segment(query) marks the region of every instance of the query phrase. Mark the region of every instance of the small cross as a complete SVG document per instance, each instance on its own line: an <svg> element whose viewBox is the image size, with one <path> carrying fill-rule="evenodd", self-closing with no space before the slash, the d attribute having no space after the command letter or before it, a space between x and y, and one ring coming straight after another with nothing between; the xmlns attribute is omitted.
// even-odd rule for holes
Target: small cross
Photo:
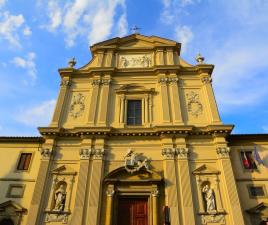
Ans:
<svg viewBox="0 0 268 225"><path fill-rule="evenodd" d="M131 28L131 32L132 31L136 34L138 34L140 29L142 28L140 28L135 25L135 26Z"/></svg>

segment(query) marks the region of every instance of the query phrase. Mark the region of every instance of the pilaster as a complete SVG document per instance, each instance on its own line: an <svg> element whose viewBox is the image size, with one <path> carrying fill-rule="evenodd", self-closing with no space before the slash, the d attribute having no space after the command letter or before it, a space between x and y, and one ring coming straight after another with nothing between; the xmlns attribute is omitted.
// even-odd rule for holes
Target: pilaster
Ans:
<svg viewBox="0 0 268 225"><path fill-rule="evenodd" d="M223 144L223 137L218 138L217 136L214 140L216 144L216 151L218 156L218 160L219 166L221 169L222 174L222 178L224 182L226 196L228 204L228 214L230 215L232 223L230 224L237 225L237 224L244 225L244 221L240 203L238 195L238 193L234 176L234 172L233 172L229 154L230 153L230 149L225 145L227 144Z"/></svg>
<svg viewBox="0 0 268 225"><path fill-rule="evenodd" d="M95 141L95 145L93 153L93 158L91 170L91 177L89 186L89 190L88 203L86 215L87 215L86 224L90 225L94 225L99 224L100 218L101 199L102 189L102 182L104 165L103 164L105 151L104 148L104 139L98 139Z"/></svg>
<svg viewBox="0 0 268 225"><path fill-rule="evenodd" d="M42 210L44 209L44 203L46 191L46 182L48 178L51 164L51 160L54 150L53 151L54 145L54 140L47 140L46 142L40 150L41 157L41 161L38 174L37 177L34 191L29 210L27 225L32 225L41 224L43 214Z"/></svg>
<svg viewBox="0 0 268 225"><path fill-rule="evenodd" d="M161 76L160 78L159 76L160 91L162 106L162 123L165 124L170 124L171 120L170 113L170 108L168 94L168 90L167 86L168 78L164 77L166 76Z"/></svg>
<svg viewBox="0 0 268 225"><path fill-rule="evenodd" d="M203 72L200 76L202 84L203 84L202 89L204 93L204 96L207 96L207 101L210 114L211 122L214 124L220 124L222 123L219 115L218 109L215 98L211 83L212 81L211 75L204 73Z"/></svg>
<svg viewBox="0 0 268 225"><path fill-rule="evenodd" d="M100 107L98 113L99 111L98 125L101 126L106 126L107 124L108 106L109 95L110 85L111 79L110 81L110 76L105 76L103 80L102 78L102 91L100 97Z"/></svg>
<svg viewBox="0 0 268 225"><path fill-rule="evenodd" d="M157 49L156 52L157 57L156 58L156 65L164 65L164 54L163 49Z"/></svg>
<svg viewBox="0 0 268 225"><path fill-rule="evenodd" d="M173 110L172 111L173 124L179 125L183 124L181 108L180 101L179 90L178 83L178 79L176 74L175 74L171 77L169 77L169 82L171 91L171 95L172 103L171 105Z"/></svg>
<svg viewBox="0 0 268 225"><path fill-rule="evenodd" d="M83 224L83 219L85 210L85 203L87 187L87 183L89 171L89 160L91 156L93 151L91 147L92 143L92 139L84 139L82 142L82 146L80 150L79 149L80 160L80 164L78 181L76 194L75 203L74 209L70 225L78 225Z"/></svg>
<svg viewBox="0 0 268 225"><path fill-rule="evenodd" d="M167 51L167 65L174 65L174 61L173 50L172 48L168 48Z"/></svg>
<svg viewBox="0 0 268 225"><path fill-rule="evenodd" d="M172 139L170 138L164 138L166 139L162 139L163 148L162 150L162 154L164 158L163 162L165 185L165 205L169 207L170 213L170 224L174 224L181 225L179 216L180 214L179 210L178 195L177 189L178 187L176 169L175 160L176 150L173 146Z"/></svg>
<svg viewBox="0 0 268 225"><path fill-rule="evenodd" d="M182 216L184 225L195 225L195 217L192 215L195 215L194 207L193 203L192 194L193 192L191 186L192 188L191 181L191 177L188 158L189 156L189 149L186 147L185 138L177 138L176 141L176 151L178 167L178 177L180 189Z"/></svg>
<svg viewBox="0 0 268 225"><path fill-rule="evenodd" d="M67 100L68 94L68 90L71 85L71 82L70 77L63 77L60 84L60 89L56 105L55 109L50 126L55 127L59 127L61 123L63 116L65 108L65 104Z"/></svg>
<svg viewBox="0 0 268 225"><path fill-rule="evenodd" d="M97 107L99 96L99 89L101 82L101 81L100 77L94 77L91 83L93 89L92 91L90 105L89 110L88 123L90 126L94 126L95 124L96 115Z"/></svg>

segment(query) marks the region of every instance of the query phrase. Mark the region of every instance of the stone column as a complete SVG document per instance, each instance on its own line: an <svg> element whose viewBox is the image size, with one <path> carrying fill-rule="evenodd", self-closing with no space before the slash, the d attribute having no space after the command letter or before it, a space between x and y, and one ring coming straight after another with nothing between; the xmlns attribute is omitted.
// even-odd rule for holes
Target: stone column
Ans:
<svg viewBox="0 0 268 225"><path fill-rule="evenodd" d="M76 194L73 214L70 223L70 225L82 225L83 223L83 217L85 205L85 201L87 188L87 183L89 168L89 160L92 153L92 149L90 148L82 148L79 153L80 155L80 165L78 181Z"/></svg>
<svg viewBox="0 0 268 225"><path fill-rule="evenodd" d="M160 190L156 189L152 191L152 204L153 220L153 225L158 225L158 203L159 191Z"/></svg>
<svg viewBox="0 0 268 225"><path fill-rule="evenodd" d="M162 154L164 157L164 162L163 160L164 165L164 169L165 189L165 193L166 197L165 198L165 202L166 206L168 206L170 210L170 223L173 224L180 225L179 211L178 198L178 194L177 190L178 186L177 181L177 176L176 172L175 159L176 149L171 147L167 147L162 149Z"/></svg>
<svg viewBox="0 0 268 225"><path fill-rule="evenodd" d="M47 178L49 175L52 153L52 146L47 147L43 146L45 147L40 150L41 156L41 161L39 170L34 190L33 195L29 209L29 211L27 225L32 225L41 224L43 214L42 210L44 209L44 203L47 185L46 184Z"/></svg>
<svg viewBox="0 0 268 225"><path fill-rule="evenodd" d="M102 80L102 92L100 96L100 107L99 114L98 125L103 126L107 126L107 121L108 109L109 97L110 81L112 80L108 79L111 77L106 77L106 78Z"/></svg>
<svg viewBox="0 0 268 225"><path fill-rule="evenodd" d="M63 78L60 85L60 90L56 105L55 109L50 126L55 127L59 127L61 123L61 119L62 120L65 107L64 108L68 95L68 90L71 85L71 82L69 77L67 78Z"/></svg>
<svg viewBox="0 0 268 225"><path fill-rule="evenodd" d="M179 92L178 82L178 78L176 76L174 77L169 78L170 88L171 86L172 102L171 104L173 108L173 124L183 124L182 117L180 101Z"/></svg>
<svg viewBox="0 0 268 225"><path fill-rule="evenodd" d="M192 190L190 169L189 167L188 156L189 152L188 148L184 147L177 147L176 150L178 162L178 174L180 190L181 202L181 208L182 212L183 224L188 225L195 225L195 215L192 196L193 191Z"/></svg>
<svg viewBox="0 0 268 225"><path fill-rule="evenodd" d="M88 119L88 123L89 125L94 126L95 124L96 115L97 107L99 96L99 87L101 83L101 80L99 79L93 79L92 84L93 88L91 96L89 111Z"/></svg>
<svg viewBox="0 0 268 225"><path fill-rule="evenodd" d="M113 202L113 198L115 191L114 192L114 187L113 185L109 185L106 192L107 197L106 204L105 225L112 225L112 216Z"/></svg>
<svg viewBox="0 0 268 225"><path fill-rule="evenodd" d="M210 114L210 116L212 123L220 124L222 123L219 114L218 109L215 98L213 90L211 84L212 79L211 79L210 75L206 74L201 74L201 80L203 84L202 89L204 93L204 96L207 96L208 106Z"/></svg>
<svg viewBox="0 0 268 225"><path fill-rule="evenodd" d="M162 77L159 79L160 87L160 92L162 104L162 123L166 124L170 124L170 109L168 95L167 83L168 79L164 77Z"/></svg>
<svg viewBox="0 0 268 225"><path fill-rule="evenodd" d="M86 214L87 216L86 224L89 225L98 225L100 220L101 197L102 193L102 185L103 171L104 165L103 167L104 148L101 148L95 147L93 154L93 159L91 173L90 185L89 188L88 205Z"/></svg>
<svg viewBox="0 0 268 225"><path fill-rule="evenodd" d="M217 151L219 167L221 168L222 176L225 188L225 191L228 203L229 208L228 213L231 218L229 219L232 221L231 225L245 225L244 221L241 207L240 203L237 189L233 171L232 168L231 162L229 156L230 149L228 147L224 146L218 146L216 150Z"/></svg>

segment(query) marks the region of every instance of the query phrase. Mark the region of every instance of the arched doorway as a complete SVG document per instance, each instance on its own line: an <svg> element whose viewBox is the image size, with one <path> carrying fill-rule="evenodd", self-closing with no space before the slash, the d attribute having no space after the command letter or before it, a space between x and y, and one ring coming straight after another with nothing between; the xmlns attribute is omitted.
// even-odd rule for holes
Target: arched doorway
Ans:
<svg viewBox="0 0 268 225"><path fill-rule="evenodd" d="M4 219L0 221L0 225L14 225L13 221L10 219Z"/></svg>

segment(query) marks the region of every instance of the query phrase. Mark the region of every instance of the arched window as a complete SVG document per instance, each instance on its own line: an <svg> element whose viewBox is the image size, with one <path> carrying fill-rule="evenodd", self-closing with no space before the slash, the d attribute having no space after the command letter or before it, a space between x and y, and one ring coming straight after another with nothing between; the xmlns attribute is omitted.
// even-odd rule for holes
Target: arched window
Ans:
<svg viewBox="0 0 268 225"><path fill-rule="evenodd" d="M14 225L13 221L10 219L4 219L0 221L0 225Z"/></svg>

